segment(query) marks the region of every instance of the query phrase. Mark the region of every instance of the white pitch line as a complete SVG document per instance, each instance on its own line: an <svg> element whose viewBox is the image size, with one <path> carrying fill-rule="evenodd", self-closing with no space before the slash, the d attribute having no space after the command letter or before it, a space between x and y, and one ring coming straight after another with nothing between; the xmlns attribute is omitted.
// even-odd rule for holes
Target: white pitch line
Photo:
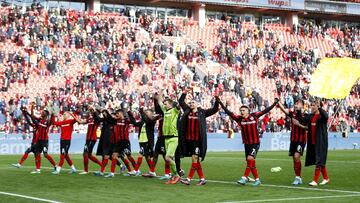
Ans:
<svg viewBox="0 0 360 203"><path fill-rule="evenodd" d="M259 158L261 157L257 158L257 160L272 161L284 161L289 162L287 161L292 161L291 157L288 159L284 159L268 158ZM345 161L331 160L327 160L327 163L345 163L356 164L360 164L360 162L356 161ZM214 159L218 158L225 159L238 159L233 157L218 156L216 157L208 157L205 159ZM241 159L242 159L242 157L238 157Z"/></svg>
<svg viewBox="0 0 360 203"><path fill-rule="evenodd" d="M336 195L324 196L308 197L290 198L271 199L267 199L253 200L237 201L221 202L224 203L246 203L263 202L271 202L284 201L288 201L305 200L323 199L336 198L353 197L360 197L360 195L351 194L349 195Z"/></svg>
<svg viewBox="0 0 360 203"><path fill-rule="evenodd" d="M0 190L0 195L5 195L10 196L19 197L27 199L39 201L43 202L56 203L62 203L60 202L47 199L39 198L25 195L15 194L17 193L1 192Z"/></svg>
<svg viewBox="0 0 360 203"><path fill-rule="evenodd" d="M330 192L347 193L356 195L360 195L360 192L358 191L352 191L340 190L330 189L312 188L301 187L291 186L277 185L265 184L261 184L261 186L266 187L284 188L291 189L305 190L314 191L321 191ZM226 184L232 184L236 185L238 183L234 182L227 181L209 180L207 180L207 182L221 183Z"/></svg>
<svg viewBox="0 0 360 203"><path fill-rule="evenodd" d="M261 184L261 187L265 187L282 188L299 190L318 191L329 192L346 193L360 196L360 191L352 191L344 190L328 189L322 188L304 187L291 186L281 185L263 184ZM230 181L212 180L207 180L207 182L219 183L226 184L238 185L236 181ZM42 169L47 169L51 170L54 168L50 167L42 167ZM22 168L32 168L34 167L26 166L22 166ZM69 169L63 168L61 169L66 171L70 170L72 169ZM96 171L89 171L91 173ZM0 169L2 169L1 167ZM196 180L195 178L194 180Z"/></svg>

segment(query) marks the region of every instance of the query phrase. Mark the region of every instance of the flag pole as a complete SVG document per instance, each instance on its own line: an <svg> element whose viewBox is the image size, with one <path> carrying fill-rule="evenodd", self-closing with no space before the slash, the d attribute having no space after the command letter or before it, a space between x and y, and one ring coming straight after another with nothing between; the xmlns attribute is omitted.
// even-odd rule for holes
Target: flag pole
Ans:
<svg viewBox="0 0 360 203"><path fill-rule="evenodd" d="M339 104L335 112L334 113L333 119L331 121L328 127L327 131L329 131L331 127L331 126L335 120L336 115L338 112L341 106L343 106L345 102L347 97L345 98L340 100Z"/></svg>

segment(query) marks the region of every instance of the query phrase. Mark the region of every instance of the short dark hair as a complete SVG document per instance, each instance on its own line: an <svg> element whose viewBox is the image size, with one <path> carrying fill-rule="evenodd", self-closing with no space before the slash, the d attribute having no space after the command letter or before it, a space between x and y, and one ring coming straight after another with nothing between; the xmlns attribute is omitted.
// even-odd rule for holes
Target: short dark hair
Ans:
<svg viewBox="0 0 360 203"><path fill-rule="evenodd" d="M242 108L246 108L250 114L250 108L248 106L244 105L243 105L239 108L241 109Z"/></svg>
<svg viewBox="0 0 360 203"><path fill-rule="evenodd" d="M169 98L167 98L163 100L165 101L164 102L174 103L173 102L173 100Z"/></svg>
<svg viewBox="0 0 360 203"><path fill-rule="evenodd" d="M48 115L51 113L46 109L44 109L43 112L44 112Z"/></svg>

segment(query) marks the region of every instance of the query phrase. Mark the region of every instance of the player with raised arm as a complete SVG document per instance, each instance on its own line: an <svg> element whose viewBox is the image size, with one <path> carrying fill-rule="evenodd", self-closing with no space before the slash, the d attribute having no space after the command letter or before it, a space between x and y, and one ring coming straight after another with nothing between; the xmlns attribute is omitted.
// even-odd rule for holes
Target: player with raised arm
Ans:
<svg viewBox="0 0 360 203"><path fill-rule="evenodd" d="M312 114L308 118L309 122L308 129L308 142L306 156L305 166L316 165L314 177L313 181L308 184L311 186L317 186L319 181L320 173L323 175L323 180L319 185L327 185L330 181L329 177L328 177L326 165L328 148L328 128L327 130L328 115L326 111L322 107L321 101L318 99L311 102L311 106L310 106Z"/></svg>
<svg viewBox="0 0 360 203"><path fill-rule="evenodd" d="M307 129L307 124L308 123L304 122L306 116L303 109L304 105L304 100L297 100L294 105L294 111L289 110L285 108L281 102L278 103L279 108L291 119L291 130L290 141L289 156L293 157L294 170L295 174L295 179L292 184L294 185L298 185L302 184L301 172L302 166L301 161L301 157L304 151L306 143Z"/></svg>
<svg viewBox="0 0 360 203"><path fill-rule="evenodd" d="M256 156L260 147L260 141L258 127L258 121L260 117L269 112L276 106L279 100L275 98L275 102L272 105L260 112L250 113L250 108L244 105L240 107L240 115L237 115L227 109L227 108L220 100L220 104L224 110L233 120L237 122L237 123L241 129L241 135L245 150L245 155L247 163L247 166L244 174L238 182L240 184L244 185L249 181L248 177L251 171L255 179L254 186L257 186L261 184L255 162Z"/></svg>
<svg viewBox="0 0 360 203"><path fill-rule="evenodd" d="M159 118L159 116L154 116L153 110L149 109L148 109L144 111L142 107L140 110L141 120L137 122L133 115L130 111L128 112L129 118L131 122L134 126L140 127L138 137L140 148L140 150L137 163L135 170L135 171L139 171L141 164L144 156L146 160L149 167L149 173L145 174L142 175L145 177L154 177L156 176L154 163L153 162L154 136L154 130L156 122Z"/></svg>
<svg viewBox="0 0 360 203"><path fill-rule="evenodd" d="M170 163L166 161L165 154L166 156L165 145L165 137L162 135L163 121L164 114L159 104L158 103L157 98L156 100L154 96L154 106L156 115L159 116L158 129L158 133L157 140L155 145L153 161L154 165L155 168L157 163L159 155L162 155L163 158L165 163L165 169L164 176L162 176L161 175L160 180L169 180L171 177Z"/></svg>
<svg viewBox="0 0 360 203"><path fill-rule="evenodd" d="M112 152L111 156L112 160L111 167L111 171L106 177L114 177L115 172L115 168L117 164L119 155L128 170L128 175L137 175L135 171L131 171L131 166L130 168L129 159L135 169L136 167L136 163L134 159L131 155L131 147L129 139L129 130L130 120L126 118L125 119L124 110L118 109L115 114L115 116L110 115L107 111L104 111L104 116L109 122L114 124L113 131L111 135L111 152ZM103 167L101 173L105 172Z"/></svg>
<svg viewBox="0 0 360 203"><path fill-rule="evenodd" d="M181 147L183 155L192 157L192 162L191 166L190 171L186 179L181 180L181 183L188 185L190 185L190 182L194 175L195 171L198 173L200 180L197 184L199 186L207 184L203 173L201 164L199 158L203 161L205 157L207 149L207 139L206 118L213 115L218 111L219 107L219 100L217 96L215 103L213 107L209 109L204 109L200 107L196 100L192 98L188 105L185 100L187 92L183 92L179 100L179 104L183 110L184 114L183 112L181 123L181 127L179 139L179 144Z"/></svg>
<svg viewBox="0 0 360 203"><path fill-rule="evenodd" d="M58 126L61 128L60 142L60 160L58 165L55 171L51 172L56 175L60 174L61 169L63 165L65 158L71 169L70 173L76 173L76 169L71 159L69 154L69 150L71 145L71 141L73 129L76 122L76 120L72 117L70 112L64 112L63 116L61 121L55 121L55 117L53 115L52 117L52 121L53 125Z"/></svg>
<svg viewBox="0 0 360 203"><path fill-rule="evenodd" d="M31 146L27 148L21 159L20 159L18 163L11 165L17 168L20 168L24 162L28 157L28 156L31 152L34 154L34 158L35 158L37 146L38 138L39 138L38 135L36 127L36 122L38 121L31 119L31 114L25 110L27 109L25 108L23 108L21 109L26 121L33 129L33 135L31 143ZM33 104L31 107L31 111L33 111Z"/></svg>
<svg viewBox="0 0 360 203"><path fill-rule="evenodd" d="M97 130L100 124L101 124L101 120L99 116L99 114L92 106L88 106L88 114L86 119L81 119L73 114L71 114L74 118L79 124L87 124L88 126L86 136L86 140L83 153L83 157L84 171L79 175L83 175L88 174L89 159L100 166L101 168L102 164L103 163L99 160L97 158L92 152L95 145L97 141Z"/></svg>
<svg viewBox="0 0 360 203"><path fill-rule="evenodd" d="M176 165L174 159L175 153L178 146L178 130L177 128L178 118L180 111L180 107L178 106L174 106L174 102L170 99L168 98L163 101L161 101L161 99L160 95L155 95L155 98L160 106L162 111L164 114L162 133L165 139L166 161L170 163L170 168L172 173L172 177L168 182L167 180L166 184L176 184L180 179L180 178L177 172Z"/></svg>
<svg viewBox="0 0 360 203"><path fill-rule="evenodd" d="M35 157L36 170L31 172L32 174L36 174L41 173L41 153L45 154L44 155L53 166L55 170L56 168L56 164L52 157L48 153L48 137L49 129L52 123L51 122L52 118L49 118L49 114L50 114L48 110L44 109L41 114L40 118L35 117L31 111L32 114L30 115L32 120L34 121L35 127L38 134L38 141L36 146L37 146Z"/></svg>

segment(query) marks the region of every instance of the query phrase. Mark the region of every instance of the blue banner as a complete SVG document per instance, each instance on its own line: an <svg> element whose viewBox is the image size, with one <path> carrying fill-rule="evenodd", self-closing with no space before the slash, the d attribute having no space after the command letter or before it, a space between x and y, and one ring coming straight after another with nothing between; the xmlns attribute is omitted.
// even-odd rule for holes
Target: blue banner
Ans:
<svg viewBox="0 0 360 203"><path fill-rule="evenodd" d="M208 133L208 151L243 151L244 149L240 134L237 133L233 139L229 139L225 133ZM20 134L0 134L0 154L21 154L31 145L31 139L28 137L26 138ZM264 133L264 134L261 140L261 151L286 151L289 149L290 139L290 133ZM350 133L348 138L343 138L340 133L329 133L329 150L342 149L353 149L354 147L359 148L358 143L360 146L360 133ZM70 152L76 154L82 153L85 142L86 134L78 134L74 133L71 142ZM60 150L60 138L59 134L49 134L49 153L54 154L59 154ZM130 136L131 147L133 152L139 152L139 147L137 134L133 133ZM97 145L93 148L97 150Z"/></svg>

